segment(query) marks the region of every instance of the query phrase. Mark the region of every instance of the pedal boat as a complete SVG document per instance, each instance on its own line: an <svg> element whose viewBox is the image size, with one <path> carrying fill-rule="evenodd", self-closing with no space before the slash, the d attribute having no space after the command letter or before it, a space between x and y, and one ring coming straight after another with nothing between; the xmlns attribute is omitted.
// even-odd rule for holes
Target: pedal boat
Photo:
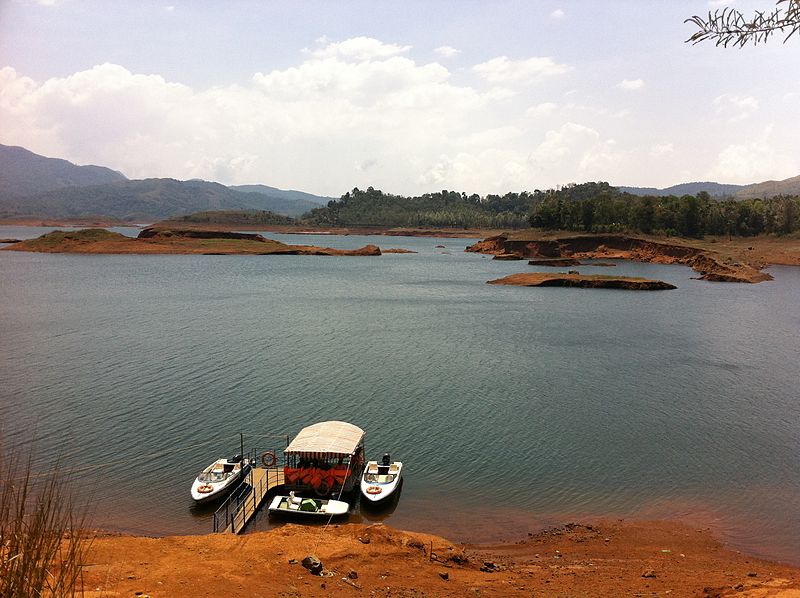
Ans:
<svg viewBox="0 0 800 598"><path fill-rule="evenodd" d="M198 474L191 487L191 497L198 504L210 502L219 498L234 488L242 473L249 465L248 461L237 455L229 459L222 458L215 461Z"/></svg>
<svg viewBox="0 0 800 598"><path fill-rule="evenodd" d="M306 498L295 496L293 491L288 495L278 495L273 498L268 509L269 516L278 515L283 515L300 517L317 518L348 515L349 509L349 504L343 501L331 499L310 498Z"/></svg>
<svg viewBox="0 0 800 598"><path fill-rule="evenodd" d="M403 463L398 461L391 462L388 454L383 457L382 463L379 465L377 461L369 461L364 471L360 485L362 500L371 505L385 504L394 496L401 484Z"/></svg>

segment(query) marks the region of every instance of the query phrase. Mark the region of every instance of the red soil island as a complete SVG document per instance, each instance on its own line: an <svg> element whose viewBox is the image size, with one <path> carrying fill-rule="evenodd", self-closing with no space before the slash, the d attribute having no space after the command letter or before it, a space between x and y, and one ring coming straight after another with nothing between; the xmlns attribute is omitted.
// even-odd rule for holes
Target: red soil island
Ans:
<svg viewBox="0 0 800 598"><path fill-rule="evenodd" d="M729 255L723 255L713 250L678 241L668 243L645 238L622 235L590 235L545 237L530 231L513 235L499 235L488 238L468 247L467 251L490 254L506 259L540 258L607 259L620 259L667 264L684 264L701 274L700 279L709 281L754 283L773 279L770 275L759 270L764 264L752 264Z"/></svg>
<svg viewBox="0 0 800 598"><path fill-rule="evenodd" d="M661 281L635 277L617 277L598 275L583 275L572 273L550 273L537 272L513 274L500 279L488 281L488 284L536 287L563 287L619 289L626 290L668 290L678 288L674 285Z"/></svg>
<svg viewBox="0 0 800 598"><path fill-rule="evenodd" d="M36 238L11 245L3 250L58 253L125 254L191 254L224 255L246 254L255 255L308 255L331 256L381 256L381 249L374 245L368 245L359 249L345 250L303 245L289 245L254 234L199 230L173 230L145 228L136 239L102 229L86 229L72 232L54 231Z"/></svg>

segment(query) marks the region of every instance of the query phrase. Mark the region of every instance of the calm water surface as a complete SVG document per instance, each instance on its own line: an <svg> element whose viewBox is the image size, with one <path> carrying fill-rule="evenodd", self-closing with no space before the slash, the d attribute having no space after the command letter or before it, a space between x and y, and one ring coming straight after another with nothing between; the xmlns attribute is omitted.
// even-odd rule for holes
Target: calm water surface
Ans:
<svg viewBox="0 0 800 598"><path fill-rule="evenodd" d="M462 252L469 239L269 235L284 241L352 248L367 244L414 249L418 254L339 258L304 256L91 256L0 252L0 420L7 441L29 443L34 429L43 467L59 456L94 507L96 525L149 534L207 533L211 526L209 510L194 509L188 490L196 472L216 457L237 452L241 431L248 447L278 447L305 425L327 419L347 420L367 430L367 453L374 458L386 451L407 464L407 478L398 508L384 517L393 525L447 535L458 540L517 539L544 525L581 517L675 517L714 528L736 547L800 564L800 407L798 385L800 269L772 268L775 281L752 286L695 281L689 268L619 262L616 268L580 267L580 272L657 277L680 288L662 293L486 286L486 280L536 268ZM23 235L0 226L0 237ZM262 516L253 528L270 526Z"/></svg>

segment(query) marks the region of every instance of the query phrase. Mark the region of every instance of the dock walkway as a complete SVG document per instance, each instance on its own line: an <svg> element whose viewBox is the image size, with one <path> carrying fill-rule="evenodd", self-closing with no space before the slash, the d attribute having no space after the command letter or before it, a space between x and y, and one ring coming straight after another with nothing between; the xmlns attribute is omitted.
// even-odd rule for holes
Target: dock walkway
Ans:
<svg viewBox="0 0 800 598"><path fill-rule="evenodd" d="M253 467L240 485L214 514L214 532L221 531L238 534L242 532L258 511L265 497L269 491L284 484L284 475L283 468L277 467L268 468L262 467Z"/></svg>

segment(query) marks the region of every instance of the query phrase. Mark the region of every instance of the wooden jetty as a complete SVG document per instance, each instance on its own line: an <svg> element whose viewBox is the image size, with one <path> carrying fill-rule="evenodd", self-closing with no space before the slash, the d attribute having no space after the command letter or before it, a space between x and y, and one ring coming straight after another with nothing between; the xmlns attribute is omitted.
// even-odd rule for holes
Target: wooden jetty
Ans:
<svg viewBox="0 0 800 598"><path fill-rule="evenodd" d="M256 514L269 491L284 485L284 471L282 467L252 467L245 477L240 485L218 509L214 514L214 532L222 532L239 534L243 531L249 522Z"/></svg>

